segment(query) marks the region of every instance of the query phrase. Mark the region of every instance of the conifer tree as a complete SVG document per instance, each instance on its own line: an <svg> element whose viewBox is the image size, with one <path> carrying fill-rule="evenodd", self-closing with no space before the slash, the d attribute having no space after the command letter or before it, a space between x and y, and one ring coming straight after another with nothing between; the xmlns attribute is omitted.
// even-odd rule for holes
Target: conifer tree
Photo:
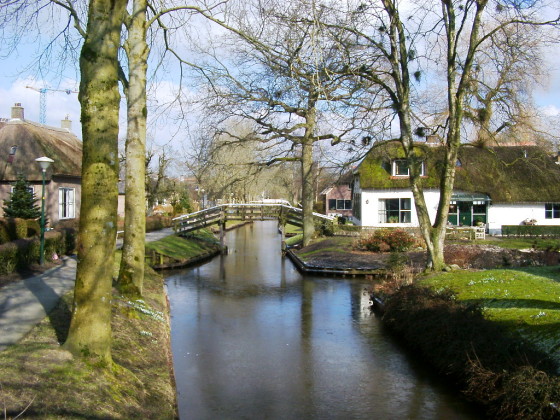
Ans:
<svg viewBox="0 0 560 420"><path fill-rule="evenodd" d="M4 205L3 209L5 217L9 217L27 219L38 219L41 215L41 209L36 203L37 199L34 193L26 179L23 175L19 175L13 186L13 190L9 199L4 201Z"/></svg>

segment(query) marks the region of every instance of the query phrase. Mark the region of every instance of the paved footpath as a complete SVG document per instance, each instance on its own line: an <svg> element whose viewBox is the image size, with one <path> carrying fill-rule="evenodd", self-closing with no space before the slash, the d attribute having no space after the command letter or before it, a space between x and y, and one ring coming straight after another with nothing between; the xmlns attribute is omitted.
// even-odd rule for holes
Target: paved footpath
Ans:
<svg viewBox="0 0 560 420"><path fill-rule="evenodd" d="M77 262L75 258L65 257L60 265L46 271L40 275L10 284L0 289L0 351L17 342L52 310L62 295L73 288L75 280ZM164 229L159 231L146 233L146 241L154 241L173 234L173 229Z"/></svg>

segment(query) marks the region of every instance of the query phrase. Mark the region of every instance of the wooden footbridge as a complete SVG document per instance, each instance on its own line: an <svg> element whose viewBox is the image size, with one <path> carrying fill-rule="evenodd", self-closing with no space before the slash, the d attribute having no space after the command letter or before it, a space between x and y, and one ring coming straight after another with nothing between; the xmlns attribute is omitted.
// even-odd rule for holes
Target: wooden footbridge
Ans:
<svg viewBox="0 0 560 420"><path fill-rule="evenodd" d="M249 204L224 204L177 217L173 219L173 227L176 234L181 236L186 235L190 232L213 225L220 225L220 242L223 244L224 233L225 229L225 223L230 220L241 221L274 220L278 220L283 235L284 230L283 227L287 224L291 224L299 227L303 227L303 213L301 209L282 204ZM335 218L317 213L313 213L313 217L316 222L325 223L333 223Z"/></svg>

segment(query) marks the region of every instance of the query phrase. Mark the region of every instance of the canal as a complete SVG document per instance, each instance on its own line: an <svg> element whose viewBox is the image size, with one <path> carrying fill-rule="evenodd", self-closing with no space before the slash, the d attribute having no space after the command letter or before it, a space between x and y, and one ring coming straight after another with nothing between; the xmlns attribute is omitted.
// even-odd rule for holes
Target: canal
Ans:
<svg viewBox="0 0 560 420"><path fill-rule="evenodd" d="M171 307L171 335L180 419L185 420L224 419L474 419L479 417L461 399L410 357L387 333L368 307L368 297L364 290L368 285L367 280L302 276L289 260L281 258L280 241L275 222L258 222L227 233L229 253L197 267L170 274L166 281Z"/></svg>

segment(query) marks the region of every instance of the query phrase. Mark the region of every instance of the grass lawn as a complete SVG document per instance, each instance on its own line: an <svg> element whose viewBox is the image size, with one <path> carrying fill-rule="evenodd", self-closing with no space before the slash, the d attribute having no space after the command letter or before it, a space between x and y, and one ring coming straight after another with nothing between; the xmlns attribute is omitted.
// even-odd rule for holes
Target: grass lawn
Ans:
<svg viewBox="0 0 560 420"><path fill-rule="evenodd" d="M195 232L189 236L192 240L174 235L168 236L160 240L146 243L146 250L147 254L151 250L176 260L186 260L215 250L219 243L212 234L207 230L202 229Z"/></svg>
<svg viewBox="0 0 560 420"><path fill-rule="evenodd" d="M560 265L550 267L536 267L513 269L501 269L477 271L459 271L434 275L421 279L419 284L429 286L437 290L450 289L454 292L459 300L467 302L478 302L483 308L487 318L504 325L509 329L520 333L522 337L550 355L560 363Z"/></svg>
<svg viewBox="0 0 560 420"><path fill-rule="evenodd" d="M474 244L485 244L499 246L503 248L516 249L529 249L533 248L540 249L554 249L558 250L560 247L560 239L538 238L508 237L497 237L487 236L485 240L478 240L471 242Z"/></svg>

